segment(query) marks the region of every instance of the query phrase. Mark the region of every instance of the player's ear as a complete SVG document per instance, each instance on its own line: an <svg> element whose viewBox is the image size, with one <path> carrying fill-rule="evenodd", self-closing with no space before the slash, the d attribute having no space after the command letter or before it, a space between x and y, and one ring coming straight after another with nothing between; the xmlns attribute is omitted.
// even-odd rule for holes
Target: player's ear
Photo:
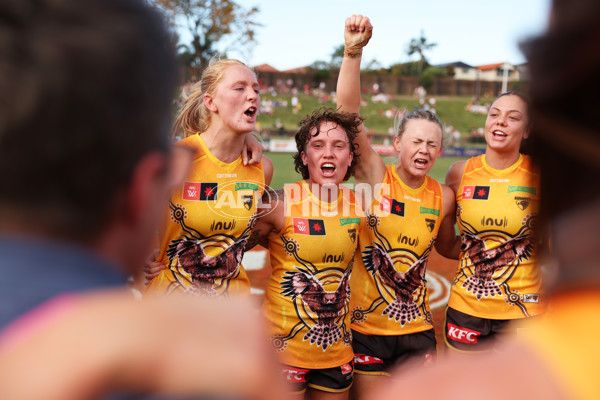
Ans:
<svg viewBox="0 0 600 400"><path fill-rule="evenodd" d="M395 135L393 139L393 145L396 152L400 152L401 148L401 137L397 135Z"/></svg>

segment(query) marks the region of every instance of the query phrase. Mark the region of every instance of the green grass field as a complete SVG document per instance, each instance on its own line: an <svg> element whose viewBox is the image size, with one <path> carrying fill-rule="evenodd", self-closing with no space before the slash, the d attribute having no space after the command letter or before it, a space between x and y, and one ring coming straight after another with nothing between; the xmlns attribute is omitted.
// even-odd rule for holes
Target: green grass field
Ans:
<svg viewBox="0 0 600 400"><path fill-rule="evenodd" d="M294 165L292 155L291 153L280 153L266 152L265 155L266 156L273 161L274 169L274 175L270 186L276 189L282 188L285 183L292 183L302 179L300 175L294 170ZM430 173L431 177L443 183L447 171L450 165L456 161L464 159L463 158L451 157L439 157L436 162ZM388 156L383 158L387 165L388 164L394 164L397 159L393 156ZM348 183L353 184L353 177Z"/></svg>

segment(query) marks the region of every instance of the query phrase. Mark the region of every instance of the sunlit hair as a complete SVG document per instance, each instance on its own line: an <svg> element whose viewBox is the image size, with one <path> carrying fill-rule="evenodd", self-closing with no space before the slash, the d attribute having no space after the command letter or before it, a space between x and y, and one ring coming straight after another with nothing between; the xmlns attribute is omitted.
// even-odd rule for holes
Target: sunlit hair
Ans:
<svg viewBox="0 0 600 400"><path fill-rule="evenodd" d="M404 133L406 129L406 125L409 120L424 120L432 122L438 125L443 133L443 125L437 115L431 111L427 110L415 110L411 112L405 111L399 119L398 117L399 113L397 113L394 122L394 131L396 136L400 138Z"/></svg>
<svg viewBox="0 0 600 400"><path fill-rule="evenodd" d="M206 108L203 98L204 94L215 94L219 83L223 80L226 71L229 67L236 66L243 66L249 69L253 73L256 79L256 73L241 61L233 59L215 59L213 58L206 69L202 72L201 79L191 87L188 94L182 94L183 98L183 103L173 126L172 135L175 136L181 132L185 137L206 131L210 125L211 121L211 112Z"/></svg>
<svg viewBox="0 0 600 400"><path fill-rule="evenodd" d="M358 151L358 145L354 142L364 119L357 114L341 112L330 108L323 107L310 114L303 118L299 124L299 128L295 136L296 145L298 152L293 156L296 171L302 175L303 179L310 179L309 171L307 166L303 164L301 154L306 151L306 146L312 137L318 136L322 131L320 130L322 125L327 122L332 122L343 128L348 138L350 150L353 156L351 163L344 178L344 182L351 177L360 158Z"/></svg>

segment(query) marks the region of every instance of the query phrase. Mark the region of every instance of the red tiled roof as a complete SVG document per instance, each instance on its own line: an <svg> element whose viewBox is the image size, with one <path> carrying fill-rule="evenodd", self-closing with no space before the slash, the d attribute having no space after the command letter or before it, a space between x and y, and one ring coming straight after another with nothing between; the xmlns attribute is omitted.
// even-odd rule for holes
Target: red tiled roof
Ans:
<svg viewBox="0 0 600 400"><path fill-rule="evenodd" d="M306 73L308 69L308 67L304 66L306 67L301 67L290 69L281 72L292 73Z"/></svg>
<svg viewBox="0 0 600 400"><path fill-rule="evenodd" d="M254 66L253 69L257 72L280 72L280 71L268 64L260 64L262 65Z"/></svg>
<svg viewBox="0 0 600 400"><path fill-rule="evenodd" d="M494 63L496 64L491 64L476 66L476 68L482 71L493 70L500 68L501 66L505 64L506 63Z"/></svg>

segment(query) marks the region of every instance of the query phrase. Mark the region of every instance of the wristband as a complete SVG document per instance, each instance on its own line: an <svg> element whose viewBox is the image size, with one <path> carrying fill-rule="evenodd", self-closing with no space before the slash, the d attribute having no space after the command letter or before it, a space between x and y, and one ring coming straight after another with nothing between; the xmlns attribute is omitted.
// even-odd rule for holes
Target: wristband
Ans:
<svg viewBox="0 0 600 400"><path fill-rule="evenodd" d="M348 45L346 44L344 48L344 56L351 58L360 58L362 55L362 51L363 47L367 44L372 36L372 29L370 30L365 30L362 34L362 40L355 44Z"/></svg>

